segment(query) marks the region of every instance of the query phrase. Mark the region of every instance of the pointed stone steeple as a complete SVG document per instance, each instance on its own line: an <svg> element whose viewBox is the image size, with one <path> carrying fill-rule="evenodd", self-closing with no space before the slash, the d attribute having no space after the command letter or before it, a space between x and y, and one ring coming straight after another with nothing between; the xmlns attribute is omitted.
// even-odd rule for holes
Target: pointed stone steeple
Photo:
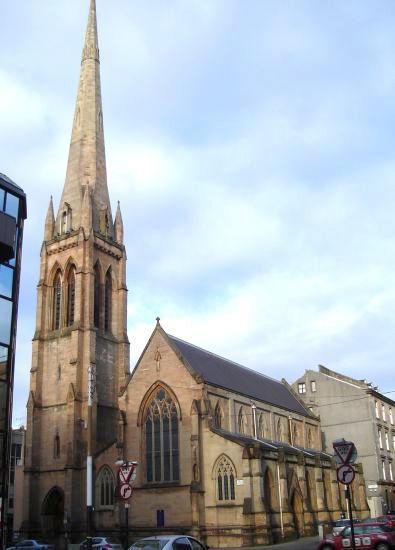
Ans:
<svg viewBox="0 0 395 550"><path fill-rule="evenodd" d="M45 223L44 236L44 240L47 241L53 239L54 235L54 228L55 222L53 204L52 196L51 196L46 217Z"/></svg>
<svg viewBox="0 0 395 550"><path fill-rule="evenodd" d="M112 238L112 217L107 182L100 78L100 68L95 0L91 0L89 15L82 57L80 76L67 168L66 178L57 216L57 227L60 227L60 218L67 209L71 210L72 226L69 230L77 230L81 225L83 217L83 197L85 193L85 188L89 188L92 195L92 224L95 231L103 232L103 227L106 227L105 235Z"/></svg>
<svg viewBox="0 0 395 550"><path fill-rule="evenodd" d="M115 217L114 226L114 233L115 239L118 244L123 244L124 234L123 222L122 217L119 200L118 202L117 209Z"/></svg>

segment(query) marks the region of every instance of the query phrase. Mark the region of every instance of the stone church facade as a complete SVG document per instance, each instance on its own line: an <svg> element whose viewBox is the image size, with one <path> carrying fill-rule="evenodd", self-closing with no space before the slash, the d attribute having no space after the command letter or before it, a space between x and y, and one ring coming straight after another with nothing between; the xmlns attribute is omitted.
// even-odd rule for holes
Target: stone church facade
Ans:
<svg viewBox="0 0 395 550"><path fill-rule="evenodd" d="M40 535L55 541L80 540L86 530L86 460L88 444L87 413L88 368L95 370L92 430L94 465L94 530L98 533L122 533L125 526L125 508L116 497L116 460L138 460L139 466L129 510L129 540L152 533L180 532L191 533L214 547L253 545L314 533L318 524L338 517L346 508L343 490L338 486L333 458L322 451L319 419L308 410L285 381L276 381L167 334L159 320L135 368L130 374L127 323L126 253L123 238L123 224L119 204L113 220L107 185L95 0L91 0L64 188L56 216L51 199L45 223L37 291L37 315L33 346L26 443L24 531L31 535ZM368 515L362 471L358 472L352 488L354 512L359 516Z"/></svg>

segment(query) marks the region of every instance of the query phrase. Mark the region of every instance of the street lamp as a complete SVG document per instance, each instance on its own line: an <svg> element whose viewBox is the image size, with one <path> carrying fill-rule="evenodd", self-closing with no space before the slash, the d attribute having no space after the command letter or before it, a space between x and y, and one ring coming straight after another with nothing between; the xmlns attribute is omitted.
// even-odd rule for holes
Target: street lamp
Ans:
<svg viewBox="0 0 395 550"><path fill-rule="evenodd" d="M117 495L124 500L125 510L125 548L127 550L128 546L129 517L129 500L132 494L132 482L136 480L138 462L119 459L115 463L118 467L118 478Z"/></svg>

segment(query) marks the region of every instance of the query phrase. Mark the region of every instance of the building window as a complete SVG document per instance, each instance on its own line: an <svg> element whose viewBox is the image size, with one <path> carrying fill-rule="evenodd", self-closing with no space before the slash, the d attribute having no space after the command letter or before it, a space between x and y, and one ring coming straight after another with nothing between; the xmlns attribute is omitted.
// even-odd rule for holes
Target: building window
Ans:
<svg viewBox="0 0 395 550"><path fill-rule="evenodd" d="M393 421L392 408L389 408L389 416L390 422L393 426Z"/></svg>
<svg viewBox="0 0 395 550"><path fill-rule="evenodd" d="M114 478L113 474L111 470L108 466L104 466L100 471L97 478L96 487L96 498L98 507L106 507L113 506L114 502Z"/></svg>
<svg viewBox="0 0 395 550"><path fill-rule="evenodd" d="M94 271L94 326L99 329L100 317L100 308L101 304L100 295L100 272L98 267L96 264Z"/></svg>
<svg viewBox="0 0 395 550"><path fill-rule="evenodd" d="M259 436L261 439L265 438L265 422L264 413L260 413L258 424Z"/></svg>
<svg viewBox="0 0 395 550"><path fill-rule="evenodd" d="M394 452L395 450L395 434L393 434L392 437L393 447Z"/></svg>
<svg viewBox="0 0 395 550"><path fill-rule="evenodd" d="M104 327L105 331L110 331L111 327L112 301L112 281L111 272L110 268L107 272L105 282L105 286L104 309Z"/></svg>
<svg viewBox="0 0 395 550"><path fill-rule="evenodd" d="M383 479L385 482L386 478L386 475L385 460L382 460L382 471Z"/></svg>
<svg viewBox="0 0 395 550"><path fill-rule="evenodd" d="M393 477L392 462L389 462L389 472L390 480L393 481L394 479Z"/></svg>
<svg viewBox="0 0 395 550"><path fill-rule="evenodd" d="M217 496L218 500L235 500L235 476L234 469L230 461L227 457L223 456L220 460L218 465L216 474L217 488Z"/></svg>
<svg viewBox="0 0 395 550"><path fill-rule="evenodd" d="M59 330L61 323L61 309L62 289L61 274L59 270L56 274L54 282L53 305L53 330Z"/></svg>
<svg viewBox="0 0 395 550"><path fill-rule="evenodd" d="M378 403L379 402L375 401L375 410L376 418L378 419L380 418L379 414L379 410Z"/></svg>
<svg viewBox="0 0 395 550"><path fill-rule="evenodd" d="M146 476L148 482L167 482L179 480L179 452L178 429L178 416L175 404L167 392L162 388L158 388L153 398L147 408L144 421L146 454Z"/></svg>
<svg viewBox="0 0 395 550"><path fill-rule="evenodd" d="M311 392L316 392L316 380L315 382L314 380L310 382L311 390Z"/></svg>
<svg viewBox="0 0 395 550"><path fill-rule="evenodd" d="M75 271L73 267L69 273L67 283L67 326L73 325L75 316Z"/></svg>
<svg viewBox="0 0 395 550"><path fill-rule="evenodd" d="M239 411L238 418L238 430L240 434L245 434L246 432L246 420L245 415L243 409L243 407L241 407Z"/></svg>
<svg viewBox="0 0 395 550"><path fill-rule="evenodd" d="M222 428L222 413L221 408L219 403L217 403L215 408L214 415L214 424L216 428Z"/></svg>
<svg viewBox="0 0 395 550"><path fill-rule="evenodd" d="M389 450L390 450L389 437L389 435L387 431L385 433L386 449Z"/></svg>
<svg viewBox="0 0 395 550"><path fill-rule="evenodd" d="M381 405L382 411L382 418L385 422L386 420L385 405L383 404Z"/></svg>
<svg viewBox="0 0 395 550"><path fill-rule="evenodd" d="M60 456L60 438L58 433L57 432L54 438L54 443L53 454L54 458L59 458Z"/></svg>
<svg viewBox="0 0 395 550"><path fill-rule="evenodd" d="M311 428L309 428L307 434L307 447L311 449L314 445L313 444L313 434Z"/></svg>
<svg viewBox="0 0 395 550"><path fill-rule="evenodd" d="M380 449L384 448L383 447L382 434L381 429L378 429L379 445Z"/></svg>
<svg viewBox="0 0 395 550"><path fill-rule="evenodd" d="M305 382L300 382L302 383L298 383L298 393L301 394L305 394L306 392L306 386Z"/></svg>
<svg viewBox="0 0 395 550"><path fill-rule="evenodd" d="M277 441L281 442L284 441L284 436L283 423L281 417L277 422Z"/></svg>

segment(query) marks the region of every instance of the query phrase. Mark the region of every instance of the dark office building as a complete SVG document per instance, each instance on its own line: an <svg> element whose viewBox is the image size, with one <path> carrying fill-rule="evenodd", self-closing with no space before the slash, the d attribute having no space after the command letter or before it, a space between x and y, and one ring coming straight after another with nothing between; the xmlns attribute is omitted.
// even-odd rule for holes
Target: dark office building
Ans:
<svg viewBox="0 0 395 550"><path fill-rule="evenodd" d="M12 400L17 316L23 229L24 221L26 217L26 196L22 189L15 184L6 176L0 173L0 502L1 506L0 529L0 547L4 548L6 506L8 491L12 410Z"/></svg>

